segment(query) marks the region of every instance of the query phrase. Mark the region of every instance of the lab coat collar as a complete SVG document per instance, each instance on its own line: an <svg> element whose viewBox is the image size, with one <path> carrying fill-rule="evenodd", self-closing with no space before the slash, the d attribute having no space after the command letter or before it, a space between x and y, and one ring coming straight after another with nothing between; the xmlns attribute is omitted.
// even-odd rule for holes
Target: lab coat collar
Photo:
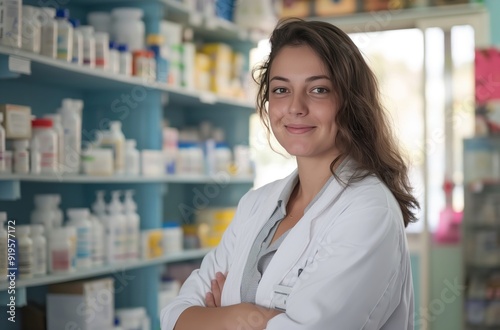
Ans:
<svg viewBox="0 0 500 330"><path fill-rule="evenodd" d="M311 242L311 228L322 211L331 206L331 202L343 191L344 185L335 180L331 180L322 196L309 208L302 218L290 231L271 261L260 282L256 295L256 301L258 305L269 307L271 300L274 285L280 282L289 271L295 265ZM229 305L241 302L240 288L245 264L254 241L261 229L269 219L274 211L283 191L296 183L298 175L298 170L294 170L290 175L271 184L270 191L266 196L259 196L257 202L262 204L257 206L258 211L252 214L245 220L246 224L242 230L245 234L238 243L236 250L242 252L235 259L232 269L227 278L226 286L231 285L231 290L226 292L226 304ZM352 160L344 159L335 172L344 182L348 182L354 166ZM328 219L321 218L322 223L325 227L328 223Z"/></svg>

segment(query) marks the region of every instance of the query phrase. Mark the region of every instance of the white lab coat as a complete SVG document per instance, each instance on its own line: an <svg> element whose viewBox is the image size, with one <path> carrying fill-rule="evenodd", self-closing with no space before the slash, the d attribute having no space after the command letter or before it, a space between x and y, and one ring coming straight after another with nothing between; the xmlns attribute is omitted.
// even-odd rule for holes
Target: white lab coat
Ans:
<svg viewBox="0 0 500 330"><path fill-rule="evenodd" d="M395 199L387 187L377 177L371 176L359 182L352 184L342 192L343 187L333 179L323 194L292 229L277 251L261 279L256 295L256 303L261 306L287 310L268 322L266 330L334 330L413 330L413 291L410 260L401 212ZM240 292L242 276L250 249L257 235L276 207L278 198L286 184L296 176L295 172L288 177L247 193L240 201L233 221L225 233L219 246L205 257L199 270L194 271L184 284L178 297L161 311L161 330L172 330L182 311L191 306L204 306L205 293L210 291L210 282L217 272L228 272L222 295L222 306L241 303ZM338 174L346 180L352 172L352 160Z"/></svg>

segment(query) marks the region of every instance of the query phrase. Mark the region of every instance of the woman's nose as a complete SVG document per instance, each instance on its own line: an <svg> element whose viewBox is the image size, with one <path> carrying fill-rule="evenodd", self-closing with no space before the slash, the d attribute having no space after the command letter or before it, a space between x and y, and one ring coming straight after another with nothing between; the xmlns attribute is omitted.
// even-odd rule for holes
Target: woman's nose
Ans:
<svg viewBox="0 0 500 330"><path fill-rule="evenodd" d="M298 116L305 115L307 112L307 102L306 104L305 99L302 95L298 94L296 94L291 98L291 102L288 109L288 113L294 115Z"/></svg>

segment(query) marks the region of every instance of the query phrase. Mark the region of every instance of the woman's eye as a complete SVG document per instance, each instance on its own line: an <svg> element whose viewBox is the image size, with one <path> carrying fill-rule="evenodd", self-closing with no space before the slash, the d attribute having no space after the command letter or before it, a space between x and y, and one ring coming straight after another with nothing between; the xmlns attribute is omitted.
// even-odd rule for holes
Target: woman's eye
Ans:
<svg viewBox="0 0 500 330"><path fill-rule="evenodd" d="M278 94L282 94L286 92L286 89L284 88L275 88L273 91L273 93Z"/></svg>
<svg viewBox="0 0 500 330"><path fill-rule="evenodd" d="M322 94L327 93L328 91L328 89L321 87L316 87L318 88L314 88L312 91L313 93Z"/></svg>

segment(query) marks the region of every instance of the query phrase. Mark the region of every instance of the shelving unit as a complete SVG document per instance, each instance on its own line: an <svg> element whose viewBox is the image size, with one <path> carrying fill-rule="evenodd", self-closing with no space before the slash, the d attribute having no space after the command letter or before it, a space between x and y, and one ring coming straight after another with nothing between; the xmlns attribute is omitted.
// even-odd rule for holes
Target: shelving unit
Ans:
<svg viewBox="0 0 500 330"><path fill-rule="evenodd" d="M497 313L500 305L500 286L499 282L500 272L500 181L495 169L495 154L500 152L500 137L483 137L464 140L464 170L466 187L464 195L463 243L465 271L464 316L464 330L471 330L481 329L496 330L500 329L500 321L493 324L487 324L494 310L495 304Z"/></svg>
<svg viewBox="0 0 500 330"><path fill-rule="evenodd" d="M193 250L187 250L177 253L171 253L159 258L144 260L139 260L115 264L89 268L76 271L71 273L63 274L49 274L45 276L34 277L30 279L21 279L16 281L16 289L20 289L45 285L76 280L94 277L134 269L174 262L176 262L203 258L211 249L197 249ZM0 291L7 290L9 284L6 282L0 282Z"/></svg>
<svg viewBox="0 0 500 330"><path fill-rule="evenodd" d="M119 75L79 66L17 49L0 46L0 103L21 104L30 106L37 117L47 113L55 112L63 98L75 98L84 100L82 139L91 141L94 131L105 129L109 121L120 119L125 136L136 140L138 149L161 150L162 120L166 118L173 127L195 126L206 119L223 129L230 147L249 143L249 117L255 111L254 100L223 98L213 93L196 91L138 78ZM16 219L16 225L28 223L33 204L33 195L41 193L59 193L62 197L61 210L73 207L88 207L93 200L95 190L134 189L142 230L160 228L164 219L177 219L182 223L192 221L192 214L186 214L181 208L193 210L209 207L234 207L243 194L253 186L253 177L224 174L203 175L121 176L104 177L80 175L0 175L0 210L5 210L11 219ZM142 260L81 270L70 274L52 274L16 282L18 308L29 300L44 305L48 285L72 280L106 276L117 276L125 271L132 279L115 298L116 308L145 306L154 330L159 328L157 295L160 288L160 276L164 264L203 258L209 249L185 251L150 260ZM117 6L131 6L143 9L147 33L157 33L162 18L184 23L193 29L196 40L225 42L237 50L248 54L260 37L259 33L244 30L229 22L195 13L179 2L166 0L76 0L68 3L69 11L84 23L87 12L98 10L108 11ZM7 283L0 282L1 313L4 313ZM0 318L0 329L20 329L20 322L14 325ZM132 97L133 104L123 102L123 96ZM36 0L28 0L23 3L40 6Z"/></svg>
<svg viewBox="0 0 500 330"><path fill-rule="evenodd" d="M254 179L252 176L235 176L223 175L219 176L199 175L174 175L152 176L112 176L108 177L104 176L72 175L67 174L59 175L44 175L16 174L0 175L0 182L5 181L34 182L59 183L63 184L66 183L90 184L101 183L107 183L112 184L117 183L133 183L137 184L144 183L183 183L187 184L212 183L216 182L230 184L237 184L241 183L252 184Z"/></svg>

